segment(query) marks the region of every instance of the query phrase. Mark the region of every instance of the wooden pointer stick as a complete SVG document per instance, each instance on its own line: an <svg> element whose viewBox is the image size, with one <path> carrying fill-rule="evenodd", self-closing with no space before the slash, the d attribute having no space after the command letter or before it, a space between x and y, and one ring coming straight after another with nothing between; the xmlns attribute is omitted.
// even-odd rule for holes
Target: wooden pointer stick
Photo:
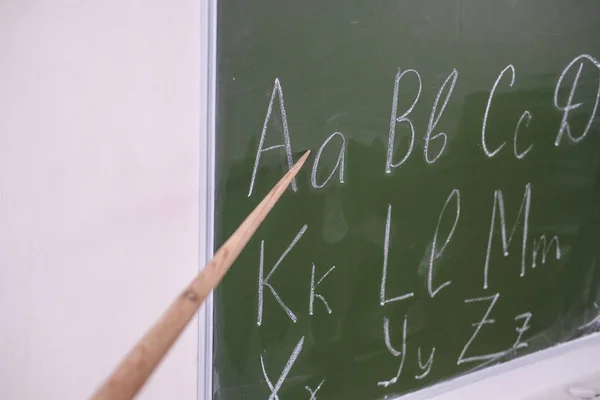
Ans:
<svg viewBox="0 0 600 400"><path fill-rule="evenodd" d="M218 249L213 258L179 296L174 301L157 322L125 357L113 373L91 398L93 400L131 400L141 388L192 318L197 310L208 295L219 283L265 218L287 188L306 160L311 151L307 151L279 182L272 189L225 243Z"/></svg>

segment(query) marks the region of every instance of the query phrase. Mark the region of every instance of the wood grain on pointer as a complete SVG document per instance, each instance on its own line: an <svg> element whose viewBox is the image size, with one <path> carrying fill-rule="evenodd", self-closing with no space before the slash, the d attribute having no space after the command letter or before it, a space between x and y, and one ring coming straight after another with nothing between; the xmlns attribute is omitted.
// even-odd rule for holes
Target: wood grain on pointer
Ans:
<svg viewBox="0 0 600 400"><path fill-rule="evenodd" d="M265 218L289 185L306 160L311 151L307 151L279 182L274 187L243 222L229 239L218 249L213 258L203 269L182 293L178 296L157 322L125 357L113 373L91 398L93 400L131 400L141 388L192 318L199 307L208 295L219 283Z"/></svg>

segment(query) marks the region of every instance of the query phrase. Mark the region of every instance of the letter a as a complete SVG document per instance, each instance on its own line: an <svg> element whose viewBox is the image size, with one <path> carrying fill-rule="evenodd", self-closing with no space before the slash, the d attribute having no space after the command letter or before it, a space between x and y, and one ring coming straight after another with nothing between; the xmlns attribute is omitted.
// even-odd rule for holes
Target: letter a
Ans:
<svg viewBox="0 0 600 400"><path fill-rule="evenodd" d="M252 193L260 160L261 154L266 151L278 149L284 147L286 152L288 164L288 170L291 169L294 163L292 153L288 126L282 89L278 78L276 78L274 86L269 103L267 112L263 126L252 174L248 196L249 198ZM264 148L263 147L267 129L268 123L271 117L274 102L276 93L278 96L283 130L284 142L285 143ZM297 191L297 187L295 178L292 179L291 186L294 191Z"/></svg>

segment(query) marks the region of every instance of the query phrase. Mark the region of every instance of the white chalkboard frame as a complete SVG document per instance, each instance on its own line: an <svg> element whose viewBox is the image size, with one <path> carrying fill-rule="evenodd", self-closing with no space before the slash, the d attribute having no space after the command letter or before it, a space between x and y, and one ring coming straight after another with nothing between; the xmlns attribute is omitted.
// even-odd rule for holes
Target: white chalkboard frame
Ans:
<svg viewBox="0 0 600 400"><path fill-rule="evenodd" d="M600 394L600 332L563 344L429 387L408 395L397 397L397 400L463 400L468 399L509 400L578 400L570 396L568 390L577 385L591 385L596 382ZM201 268L212 256L214 245L213 227L214 219L215 140L217 7L217 0L202 0L200 20L201 52L201 103L200 118L200 192L199 263ZM213 370L213 300L211 294L199 312L198 365L198 400L213 400L212 376Z"/></svg>
<svg viewBox="0 0 600 400"><path fill-rule="evenodd" d="M212 258L214 251L214 193L215 171L215 144L216 68L217 0L201 0L200 19L200 107L200 137L199 158L200 162L199 201L199 267L201 268ZM212 382L213 360L213 297L211 292L198 313L198 357L197 400L212 400L213 395Z"/></svg>

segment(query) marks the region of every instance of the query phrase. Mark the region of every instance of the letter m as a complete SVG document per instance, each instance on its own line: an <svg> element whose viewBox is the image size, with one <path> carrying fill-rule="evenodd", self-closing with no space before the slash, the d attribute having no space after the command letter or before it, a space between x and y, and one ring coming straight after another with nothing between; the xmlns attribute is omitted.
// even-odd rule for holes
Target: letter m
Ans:
<svg viewBox="0 0 600 400"><path fill-rule="evenodd" d="M533 240L532 261L532 268L536 268L536 262L541 249L541 256L542 254L541 264L546 264L546 259L551 249L553 242L555 245L555 257L558 261L561 257L561 253L559 240L556 235L551 238L549 242L547 242L546 235L541 235L539 241Z"/></svg>
<svg viewBox="0 0 600 400"><path fill-rule="evenodd" d="M494 194L494 200L490 227L484 269L484 289L488 289L488 279L491 250L497 211L500 219L501 237L504 257L508 257L509 253L508 248L513 238L519 221L523 220L522 252L521 261L521 277L525 275L525 261L531 200L531 185L529 182L525 187L525 193L514 224L508 236L507 233L507 228L503 195L501 190L496 190Z"/></svg>

